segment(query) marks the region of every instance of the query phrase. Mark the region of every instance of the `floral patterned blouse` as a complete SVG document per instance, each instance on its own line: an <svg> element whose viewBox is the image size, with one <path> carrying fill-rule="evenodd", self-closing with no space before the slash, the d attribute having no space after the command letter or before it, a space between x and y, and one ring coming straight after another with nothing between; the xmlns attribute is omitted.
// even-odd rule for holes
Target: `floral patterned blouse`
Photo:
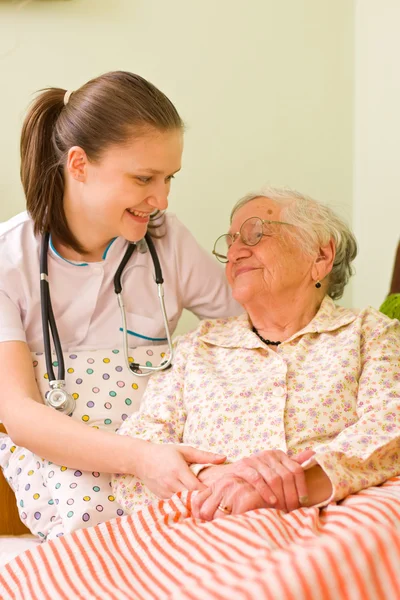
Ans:
<svg viewBox="0 0 400 600"><path fill-rule="evenodd" d="M119 431L123 435L136 436L156 443L182 443L226 455L228 463L265 449L280 449L292 456L307 448L316 452L306 467L319 464L332 482L332 495L324 504L341 499L364 488L379 484L400 473L400 322L390 319L371 308L357 312L337 306L326 296L317 314L308 325L284 342L274 351L264 344L253 331L247 315L225 319L202 321L196 330L177 339L173 368L153 376L146 390L140 411L124 422ZM114 475L113 483L117 498L126 510L134 510L154 500L155 496L133 475ZM192 465L194 472L198 473L204 465Z"/></svg>

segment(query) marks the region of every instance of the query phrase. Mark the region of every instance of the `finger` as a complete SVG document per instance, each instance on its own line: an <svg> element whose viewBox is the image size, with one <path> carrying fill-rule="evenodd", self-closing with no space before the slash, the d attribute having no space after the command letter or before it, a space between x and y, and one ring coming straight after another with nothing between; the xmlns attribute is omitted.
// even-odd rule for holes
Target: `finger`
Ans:
<svg viewBox="0 0 400 600"><path fill-rule="evenodd" d="M200 491L205 489L206 487L194 474L186 464L185 467L180 469L178 476L179 478L179 483L184 486L184 489L191 491Z"/></svg>
<svg viewBox="0 0 400 600"><path fill-rule="evenodd" d="M271 490L272 494L276 499L275 503L271 504L273 507L287 512L288 508L286 502L282 479L278 473L274 469L269 466L265 464L260 464L259 471L260 474Z"/></svg>
<svg viewBox="0 0 400 600"><path fill-rule="evenodd" d="M234 512L232 508L232 502L223 498L219 503L212 517L212 520L219 518L225 518L229 516L234 513ZM236 509L235 514L239 514L241 513L237 510ZM244 513L246 511L240 511Z"/></svg>
<svg viewBox="0 0 400 600"><path fill-rule="evenodd" d="M200 514L200 510L204 502L212 493L210 488L206 488L204 491L194 494L191 499L191 510L193 518L201 518Z"/></svg>
<svg viewBox="0 0 400 600"><path fill-rule="evenodd" d="M287 469L291 471L294 477L295 484L300 506L308 502L308 491L305 476L304 470L299 464L292 460L286 457L282 459L282 463Z"/></svg>
<svg viewBox="0 0 400 600"><path fill-rule="evenodd" d="M173 490L171 494L172 495L176 493L181 492L187 491L187 489L184 484L179 481L175 481L173 486L174 487L170 489Z"/></svg>
<svg viewBox="0 0 400 600"><path fill-rule="evenodd" d="M270 508L267 504L255 490L250 493L246 494L242 494L234 501L232 509L232 514L241 514L250 510L253 510L261 508Z"/></svg>
<svg viewBox="0 0 400 600"><path fill-rule="evenodd" d="M166 480L164 485L161 489L159 494L162 499L167 499L171 498L174 494L182 491L186 491L186 488L179 480L175 479L170 481Z"/></svg>
<svg viewBox="0 0 400 600"><path fill-rule="evenodd" d="M229 487L225 488L220 501L214 514L213 518L220 518L229 516L232 514L240 514L258 508L265 507L266 503L255 490L252 485L239 477L233 476L231 479Z"/></svg>
<svg viewBox="0 0 400 600"><path fill-rule="evenodd" d="M271 488L276 494L278 498L278 503L277 507L283 507L284 510L289 511L299 507L299 502L293 474L282 465L282 461L289 458L282 450L265 451L256 456L262 460L260 461L272 470L268 482ZM260 469L261 474L264 476L262 469Z"/></svg>
<svg viewBox="0 0 400 600"><path fill-rule="evenodd" d="M222 493L213 491L205 500L200 508L199 515L200 513L200 518L206 521L211 521L214 517L219 505L222 500Z"/></svg>
<svg viewBox="0 0 400 600"><path fill-rule="evenodd" d="M194 475L190 469L187 470L182 471L179 476L180 482L184 485L186 490L193 491L204 491L208 487L203 483Z"/></svg>
<svg viewBox="0 0 400 600"><path fill-rule="evenodd" d="M201 450L188 446L178 446L177 448L188 463L194 463L205 464L209 463L216 464L224 463L226 459L226 456Z"/></svg>
<svg viewBox="0 0 400 600"><path fill-rule="evenodd" d="M278 500L267 481L263 476L263 473L268 473L263 463L256 458L252 458L250 464L253 466L246 466L247 462L243 461L241 465L239 465L237 471L233 473L236 474L241 478L254 487L255 490L259 493L263 500L271 506L277 504Z"/></svg>
<svg viewBox="0 0 400 600"><path fill-rule="evenodd" d="M304 463L310 459L315 453L313 450L305 450L295 456L292 456L291 459L292 460L300 464Z"/></svg>
<svg viewBox="0 0 400 600"><path fill-rule="evenodd" d="M232 478L226 479L222 478L210 487L211 493L204 501L200 510L200 518L208 521L212 520L218 508L218 506L227 495L228 494L228 490L233 484Z"/></svg>
<svg viewBox="0 0 400 600"><path fill-rule="evenodd" d="M267 504L253 487L241 478L234 476L229 487L224 490L223 497L218 506L213 518L220 518L229 516L232 514L241 514L250 510L254 510L258 508L265 508Z"/></svg>
<svg viewBox="0 0 400 600"><path fill-rule="evenodd" d="M299 508L300 504L296 486L294 476L292 472L285 466L282 463L278 462L274 465L274 469L277 475L280 477L284 495L286 507L289 512L298 508Z"/></svg>

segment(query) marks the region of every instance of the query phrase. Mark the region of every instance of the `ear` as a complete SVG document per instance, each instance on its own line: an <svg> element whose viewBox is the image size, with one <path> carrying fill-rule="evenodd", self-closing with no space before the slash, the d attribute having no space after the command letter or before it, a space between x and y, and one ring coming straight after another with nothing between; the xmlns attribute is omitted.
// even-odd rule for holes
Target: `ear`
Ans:
<svg viewBox="0 0 400 600"><path fill-rule="evenodd" d="M314 261L312 269L312 277L314 281L321 281L331 272L333 265L336 251L334 242L332 238L328 244L318 249L318 253Z"/></svg>
<svg viewBox="0 0 400 600"><path fill-rule="evenodd" d="M86 178L88 160L87 156L85 152L81 147L77 146L72 146L68 152L67 160L66 165L66 169L72 178L80 182L84 182Z"/></svg>

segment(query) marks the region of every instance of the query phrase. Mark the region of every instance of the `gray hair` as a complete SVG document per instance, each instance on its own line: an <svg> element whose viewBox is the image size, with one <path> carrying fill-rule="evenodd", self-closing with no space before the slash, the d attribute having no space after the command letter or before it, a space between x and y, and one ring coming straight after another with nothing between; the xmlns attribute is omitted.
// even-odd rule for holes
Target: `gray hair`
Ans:
<svg viewBox="0 0 400 600"><path fill-rule="evenodd" d="M257 191L246 195L235 204L230 217L231 222L234 215L239 209L249 202L257 198L265 197L282 206L280 218L296 227L287 229L288 235L292 237L305 254L312 255L316 249L329 243L330 239L334 241L336 252L332 270L328 277L328 285L327 294L334 300L341 298L345 287L354 271L351 265L357 254L357 242L349 227L331 208L309 197L289 188L279 188L266 186Z"/></svg>

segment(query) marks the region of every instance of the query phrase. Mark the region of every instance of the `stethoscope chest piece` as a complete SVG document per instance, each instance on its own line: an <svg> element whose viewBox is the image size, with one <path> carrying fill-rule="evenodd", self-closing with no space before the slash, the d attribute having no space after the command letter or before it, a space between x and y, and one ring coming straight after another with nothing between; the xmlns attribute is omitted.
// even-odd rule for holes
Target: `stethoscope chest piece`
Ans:
<svg viewBox="0 0 400 600"><path fill-rule="evenodd" d="M45 403L52 408L69 416L73 414L75 406L75 402L73 398L65 389L65 381L61 380L54 380L49 382L50 389L45 398Z"/></svg>

